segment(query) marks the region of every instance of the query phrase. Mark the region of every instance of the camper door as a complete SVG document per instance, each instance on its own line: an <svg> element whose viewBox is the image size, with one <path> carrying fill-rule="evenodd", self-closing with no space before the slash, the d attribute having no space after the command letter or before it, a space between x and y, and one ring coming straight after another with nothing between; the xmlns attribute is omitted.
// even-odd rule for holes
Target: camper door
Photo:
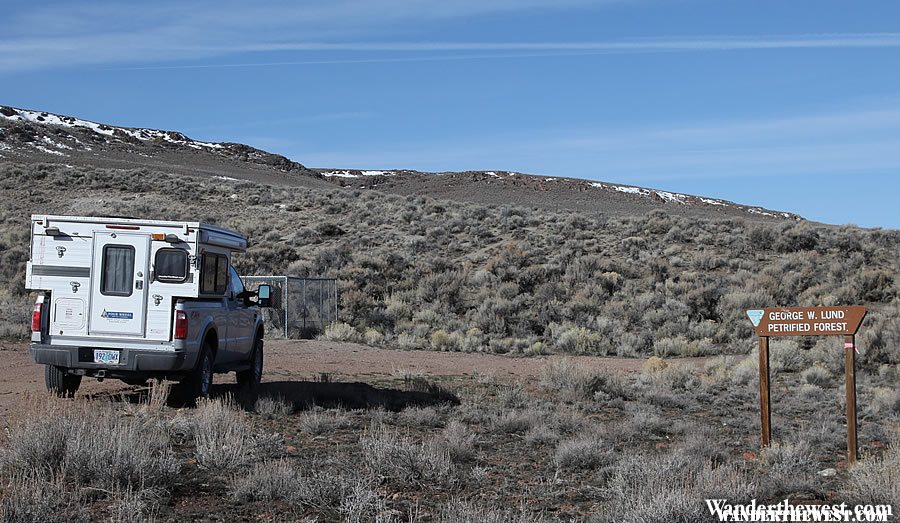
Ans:
<svg viewBox="0 0 900 523"><path fill-rule="evenodd" d="M147 301L146 297L150 239L150 235L125 232L96 232L94 236L94 253L92 265L91 304L89 327L90 334L139 336L144 334Z"/></svg>

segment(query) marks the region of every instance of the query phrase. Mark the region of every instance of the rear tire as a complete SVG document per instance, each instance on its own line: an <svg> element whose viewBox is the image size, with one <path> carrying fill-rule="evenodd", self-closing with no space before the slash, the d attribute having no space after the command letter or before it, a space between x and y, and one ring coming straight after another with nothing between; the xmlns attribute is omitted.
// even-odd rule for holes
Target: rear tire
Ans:
<svg viewBox="0 0 900 523"><path fill-rule="evenodd" d="M250 368L236 373L236 380L239 387L245 390L254 391L258 389L262 377L264 361L263 339L257 338L254 343L254 348L250 358Z"/></svg>
<svg viewBox="0 0 900 523"><path fill-rule="evenodd" d="M176 395L185 403L189 405L195 405L198 399L209 397L213 381L214 367L214 353L209 343L204 345L198 360L196 369L181 381L176 388Z"/></svg>
<svg viewBox="0 0 900 523"><path fill-rule="evenodd" d="M49 365L45 365L45 383L48 391L59 397L63 397L72 398L80 386L82 379L82 375L69 374L65 368Z"/></svg>

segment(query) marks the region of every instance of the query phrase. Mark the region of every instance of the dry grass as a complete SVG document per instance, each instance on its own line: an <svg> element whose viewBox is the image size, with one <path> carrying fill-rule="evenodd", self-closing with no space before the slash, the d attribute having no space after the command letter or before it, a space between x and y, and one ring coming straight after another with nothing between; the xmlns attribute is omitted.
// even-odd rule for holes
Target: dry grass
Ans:
<svg viewBox="0 0 900 523"><path fill-rule="evenodd" d="M642 373L597 379L589 375L577 381L618 393L616 400L585 393L573 400L569 389L470 377L441 381L458 391L463 405L390 412L315 408L292 415L270 417L242 412L226 397L201 402L196 410L76 400L35 401L33 414L11 424L7 442L0 449L0 511L10 521L239 519L250 513L291 520L407 522L411 521L566 522L629 522L704 521L709 516L703 499L713 497L737 503L751 499L774 502L787 498L897 504L898 458L896 442L882 449L900 415L883 407L879 423L863 420L860 426L863 460L845 473L838 464L844 457L841 414L834 401L842 392L839 380L811 386L806 373L785 371L775 380L792 394L778 398L778 425L790 430L790 438L776 432L776 445L760 453L757 440L755 386L735 386L730 375L740 370L732 364L685 372L662 360L650 360ZM896 378L896 370L886 368L877 373L859 373L861 403L867 403ZM111 444L108 438L92 440L81 425L140 441L142 445ZM104 477L96 474L85 456L98 452L117 464ZM660 395L680 396L689 409L657 401ZM825 467L839 469L837 476L823 477L816 474ZM502 389L517 390L514 409ZM817 389L818 393L793 394L803 387ZM388 387L397 387L404 379L399 375Z"/></svg>
<svg viewBox="0 0 900 523"><path fill-rule="evenodd" d="M163 495L181 469L166 422L154 403L144 404L142 408L119 411L113 403L49 400L42 403L34 403L31 415L12 427L6 445L0 449L0 477L6 478L4 488L0 489L0 521L85 521L92 519L84 503L100 498L112 501L110 520L117 521L141 519L153 513Z"/></svg>
<svg viewBox="0 0 900 523"><path fill-rule="evenodd" d="M39 412L12 430L7 446L0 450L0 467L10 472L58 474L75 486L93 487L113 491L134 488L152 488L165 486L179 469L164 421L153 416L120 416L111 404L77 402L71 403L48 401Z"/></svg>
<svg viewBox="0 0 900 523"><path fill-rule="evenodd" d="M48 476L34 471L30 472L17 471L3 477L0 492L0 520L9 523L74 523L87 522L92 520L82 505L82 497L79 490L72 489L63 476L52 474Z"/></svg>

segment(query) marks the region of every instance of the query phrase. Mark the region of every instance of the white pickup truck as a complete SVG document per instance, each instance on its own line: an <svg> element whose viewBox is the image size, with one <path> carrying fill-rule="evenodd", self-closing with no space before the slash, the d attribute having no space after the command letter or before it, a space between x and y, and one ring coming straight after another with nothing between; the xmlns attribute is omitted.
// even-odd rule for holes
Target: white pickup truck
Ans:
<svg viewBox="0 0 900 523"><path fill-rule="evenodd" d="M265 284L255 291L246 290L230 262L233 254L247 250L247 238L236 232L202 223L125 218L33 215L31 222L31 256L27 265L26 288L38 293L32 317L32 357L37 364L44 364L47 389L61 396L74 396L83 377L116 378L136 385L154 377L178 380L181 393L189 402L209 394L214 373L236 371L238 384L255 389L261 379L263 367L263 320L258 307L269 306L271 289Z"/></svg>

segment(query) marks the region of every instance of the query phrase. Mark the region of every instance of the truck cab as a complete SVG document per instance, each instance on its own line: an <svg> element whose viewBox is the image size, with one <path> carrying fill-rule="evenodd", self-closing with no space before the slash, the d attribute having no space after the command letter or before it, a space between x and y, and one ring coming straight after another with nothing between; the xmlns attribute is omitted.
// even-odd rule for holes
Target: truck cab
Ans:
<svg viewBox="0 0 900 523"><path fill-rule="evenodd" d="M266 285L253 292L246 289L230 261L233 255L246 251L247 241L241 233L198 222L180 222L129 218L34 215L31 220L31 253L26 272L26 287L38 294L33 312L31 353L35 363L44 364L47 389L64 396L74 395L84 377L120 379L128 383L142 383L154 378L178 379L180 389L189 400L209 394L214 373L236 372L240 384L254 388L261 380L263 359L263 320L258 307L268 306L270 289Z"/></svg>

